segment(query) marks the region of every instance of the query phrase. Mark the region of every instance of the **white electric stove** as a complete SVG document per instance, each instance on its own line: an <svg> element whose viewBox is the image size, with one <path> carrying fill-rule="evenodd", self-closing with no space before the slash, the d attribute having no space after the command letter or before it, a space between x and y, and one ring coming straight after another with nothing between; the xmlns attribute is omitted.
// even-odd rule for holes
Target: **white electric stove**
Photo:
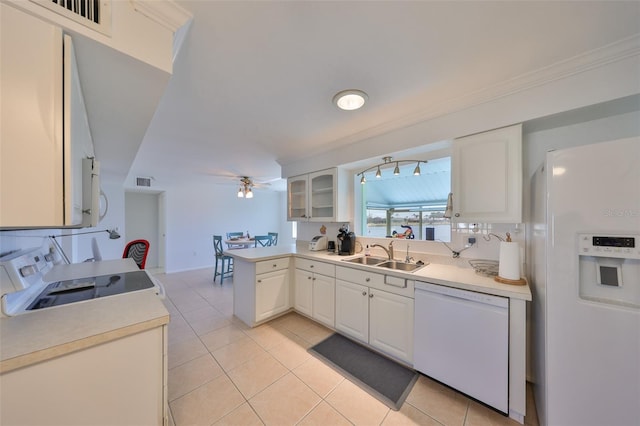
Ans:
<svg viewBox="0 0 640 426"><path fill-rule="evenodd" d="M163 299L165 293L161 284L150 276L145 270L139 270L136 264L130 259L121 259L73 264L54 265L52 256L42 248L31 248L8 253L0 258L0 288L2 295L2 316L12 316L43 309L136 291L153 291Z"/></svg>

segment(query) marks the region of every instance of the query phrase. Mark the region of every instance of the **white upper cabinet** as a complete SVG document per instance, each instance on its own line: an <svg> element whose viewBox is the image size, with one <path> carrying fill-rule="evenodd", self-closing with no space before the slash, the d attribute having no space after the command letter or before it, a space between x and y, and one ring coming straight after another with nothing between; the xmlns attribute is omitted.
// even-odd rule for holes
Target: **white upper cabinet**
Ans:
<svg viewBox="0 0 640 426"><path fill-rule="evenodd" d="M292 221L350 221L349 209L348 181L346 172L335 168L288 178L288 189L287 220Z"/></svg>
<svg viewBox="0 0 640 426"><path fill-rule="evenodd" d="M508 127L456 139L453 144L452 175L453 208L452 221L467 223L522 223L522 124Z"/></svg>
<svg viewBox="0 0 640 426"><path fill-rule="evenodd" d="M303 221L308 219L308 205L307 201L308 195L308 175L304 175L288 178L287 185L287 220L292 221Z"/></svg>
<svg viewBox="0 0 640 426"><path fill-rule="evenodd" d="M86 207L83 198L83 158L93 157L93 146L76 71L71 37L64 36L60 28L4 4L0 4L1 10L1 87L0 192L0 228L31 227L76 227L87 226L82 212Z"/></svg>

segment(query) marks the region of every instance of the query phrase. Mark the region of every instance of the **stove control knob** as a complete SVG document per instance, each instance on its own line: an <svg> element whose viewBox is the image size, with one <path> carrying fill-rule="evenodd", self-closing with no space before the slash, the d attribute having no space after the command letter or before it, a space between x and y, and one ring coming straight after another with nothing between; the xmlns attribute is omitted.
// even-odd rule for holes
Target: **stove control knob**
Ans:
<svg viewBox="0 0 640 426"><path fill-rule="evenodd" d="M27 277L32 275L36 273L37 271L35 265L28 265L21 268L20 269L20 273L22 277Z"/></svg>

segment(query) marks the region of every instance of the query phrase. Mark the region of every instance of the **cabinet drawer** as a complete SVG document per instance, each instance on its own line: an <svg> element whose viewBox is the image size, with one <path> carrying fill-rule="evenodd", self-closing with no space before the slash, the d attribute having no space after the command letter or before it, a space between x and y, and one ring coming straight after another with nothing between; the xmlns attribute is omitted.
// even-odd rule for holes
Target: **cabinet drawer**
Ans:
<svg viewBox="0 0 640 426"><path fill-rule="evenodd" d="M330 264L313 260L300 258L296 258L296 268L311 272L317 273L323 275L334 277L335 275L335 265Z"/></svg>
<svg viewBox="0 0 640 426"><path fill-rule="evenodd" d="M336 269L336 278L342 280L367 286L379 287L384 285L384 275L353 268L343 267L338 266Z"/></svg>
<svg viewBox="0 0 640 426"><path fill-rule="evenodd" d="M265 261L256 262L256 274L260 274L278 270L287 269L289 266L290 257L284 257L282 258L278 258Z"/></svg>

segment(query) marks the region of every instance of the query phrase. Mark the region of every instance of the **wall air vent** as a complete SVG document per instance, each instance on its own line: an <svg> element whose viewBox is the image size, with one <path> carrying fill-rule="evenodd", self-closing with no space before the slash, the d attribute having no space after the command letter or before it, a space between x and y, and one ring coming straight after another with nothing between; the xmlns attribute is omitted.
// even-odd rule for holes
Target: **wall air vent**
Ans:
<svg viewBox="0 0 640 426"><path fill-rule="evenodd" d="M137 177L136 180L136 186L141 187L151 187L151 178L143 177Z"/></svg>
<svg viewBox="0 0 640 426"><path fill-rule="evenodd" d="M97 31L110 36L111 20L111 4L112 0L29 0L32 2L39 5Z"/></svg>

